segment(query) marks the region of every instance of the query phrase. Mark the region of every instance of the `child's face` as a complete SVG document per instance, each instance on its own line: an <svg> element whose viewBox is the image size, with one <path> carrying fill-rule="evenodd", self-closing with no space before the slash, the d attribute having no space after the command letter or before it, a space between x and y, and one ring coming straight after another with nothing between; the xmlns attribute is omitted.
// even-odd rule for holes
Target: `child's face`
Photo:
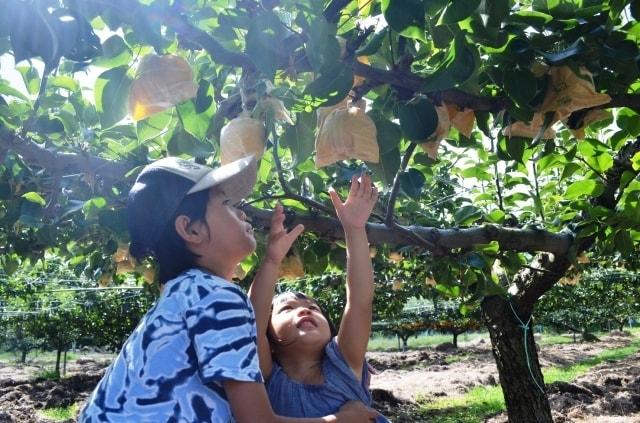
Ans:
<svg viewBox="0 0 640 423"><path fill-rule="evenodd" d="M319 306L312 299L298 297L293 294L281 296L273 306L270 324L270 328L272 339L277 339L280 346L284 347L295 344L302 344L317 343L320 347L324 347L331 337L331 333L328 321L322 313Z"/></svg>
<svg viewBox="0 0 640 423"><path fill-rule="evenodd" d="M206 217L210 230L208 251L217 256L222 255L222 258L229 263L237 264L254 251L256 247L256 242L251 224L247 222L245 213L234 206L227 197L224 192L214 187L210 192L209 201L207 206Z"/></svg>

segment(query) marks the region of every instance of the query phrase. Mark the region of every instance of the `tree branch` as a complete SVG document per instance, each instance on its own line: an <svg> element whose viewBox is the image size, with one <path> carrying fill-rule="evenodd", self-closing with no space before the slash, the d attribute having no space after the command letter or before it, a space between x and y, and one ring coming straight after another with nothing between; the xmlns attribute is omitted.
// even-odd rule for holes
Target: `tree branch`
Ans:
<svg viewBox="0 0 640 423"><path fill-rule="evenodd" d="M529 269L522 269L515 278L520 278L525 287L519 298L519 307L522 312L530 314L537 300L552 287L570 267L571 263L567 255L555 254L554 258L547 255L541 255L536 259L539 263L538 267L546 272L535 272ZM621 177L626 170L636 174L640 173L632 169L631 159L640 149L640 137L634 141L627 144L621 149L614 160L614 166L607 171L605 177L605 187L602 194L593 200L593 204L614 210L621 195L616 196L616 191L622 193L626 187L620 187ZM576 248L575 254L579 254L591 247L595 240L595 235L591 235L580 240Z"/></svg>
<svg viewBox="0 0 640 423"><path fill-rule="evenodd" d="M117 162L86 154L54 152L43 147L28 137L23 137L4 129L0 128L0 150L9 150L22 157L27 163L46 169L50 173L63 175L77 173L91 173L111 181L122 181L134 164L125 161Z"/></svg>
<svg viewBox="0 0 640 423"><path fill-rule="evenodd" d="M480 227L463 229L441 229L418 226L400 226L404 231L395 231L384 224L368 223L367 227L368 237L371 244L409 245L424 248L423 244L412 237L409 233L414 233L433 244L439 249L448 250L471 248L480 244L487 244L493 241L498 241L502 250L532 252L541 251L550 252L556 254L566 254L573 241L573 237L569 232L553 233L544 230L527 228L510 228L493 225L485 225ZM339 223L335 218L314 215L308 215L292 212L290 216L292 226L301 222L309 232L313 232L328 240L344 239L344 234ZM258 227L268 227L272 211L245 205L243 209L254 225Z"/></svg>

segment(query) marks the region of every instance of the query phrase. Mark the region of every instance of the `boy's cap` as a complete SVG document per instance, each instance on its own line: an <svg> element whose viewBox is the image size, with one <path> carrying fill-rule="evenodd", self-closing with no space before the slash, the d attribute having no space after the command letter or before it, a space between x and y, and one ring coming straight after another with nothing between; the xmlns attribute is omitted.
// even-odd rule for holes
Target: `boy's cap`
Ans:
<svg viewBox="0 0 640 423"><path fill-rule="evenodd" d="M214 169L191 161L173 157L164 158L147 165L138 176L129 193L127 206L132 252L139 259L141 255L152 254L167 225L186 196L219 185L232 202L236 203L251 193L257 177L257 161L253 155L237 160Z"/></svg>

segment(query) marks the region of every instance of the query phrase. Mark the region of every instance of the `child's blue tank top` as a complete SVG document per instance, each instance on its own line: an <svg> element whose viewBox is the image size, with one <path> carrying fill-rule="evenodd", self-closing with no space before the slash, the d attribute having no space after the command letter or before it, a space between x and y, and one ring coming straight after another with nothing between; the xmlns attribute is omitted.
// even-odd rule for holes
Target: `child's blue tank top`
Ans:
<svg viewBox="0 0 640 423"><path fill-rule="evenodd" d="M336 413L347 401L358 400L370 407L372 401L370 392L368 388L370 375L366 362L363 366L361 381L357 380L354 374L339 351L338 346L334 337L325 348L325 357L323 361L323 367L324 383L315 385L301 383L291 380L285 373L280 365L274 362L272 371L266 385L270 401L275 413L282 416L293 417L320 417ZM385 417L380 416L376 419L376 423L385 423L389 422Z"/></svg>

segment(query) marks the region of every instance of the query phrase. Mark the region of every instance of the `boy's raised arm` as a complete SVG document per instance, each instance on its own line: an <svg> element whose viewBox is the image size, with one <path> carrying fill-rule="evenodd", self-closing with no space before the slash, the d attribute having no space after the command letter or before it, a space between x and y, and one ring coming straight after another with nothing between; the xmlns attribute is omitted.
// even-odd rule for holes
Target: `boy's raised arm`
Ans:
<svg viewBox="0 0 640 423"><path fill-rule="evenodd" d="M279 266L297 237L304 231L304 225L298 225L288 233L284 227L285 216L282 205L278 204L275 209L272 217L265 258L261 264L256 274L249 290L249 297L254 309L256 317L257 343L260 367L263 377L268 378L272 369L272 362L271 351L267 335L267 331L271 309L271 304L277 280Z"/></svg>
<svg viewBox="0 0 640 423"><path fill-rule="evenodd" d="M348 199L343 203L335 191L330 191L332 201L344 229L347 248L347 301L337 338L338 348L359 380L361 375L371 327L373 297L374 293L373 272L366 229L366 224L376 202L378 194L377 190L372 184L369 176L364 174L358 179L355 175L352 179Z"/></svg>

